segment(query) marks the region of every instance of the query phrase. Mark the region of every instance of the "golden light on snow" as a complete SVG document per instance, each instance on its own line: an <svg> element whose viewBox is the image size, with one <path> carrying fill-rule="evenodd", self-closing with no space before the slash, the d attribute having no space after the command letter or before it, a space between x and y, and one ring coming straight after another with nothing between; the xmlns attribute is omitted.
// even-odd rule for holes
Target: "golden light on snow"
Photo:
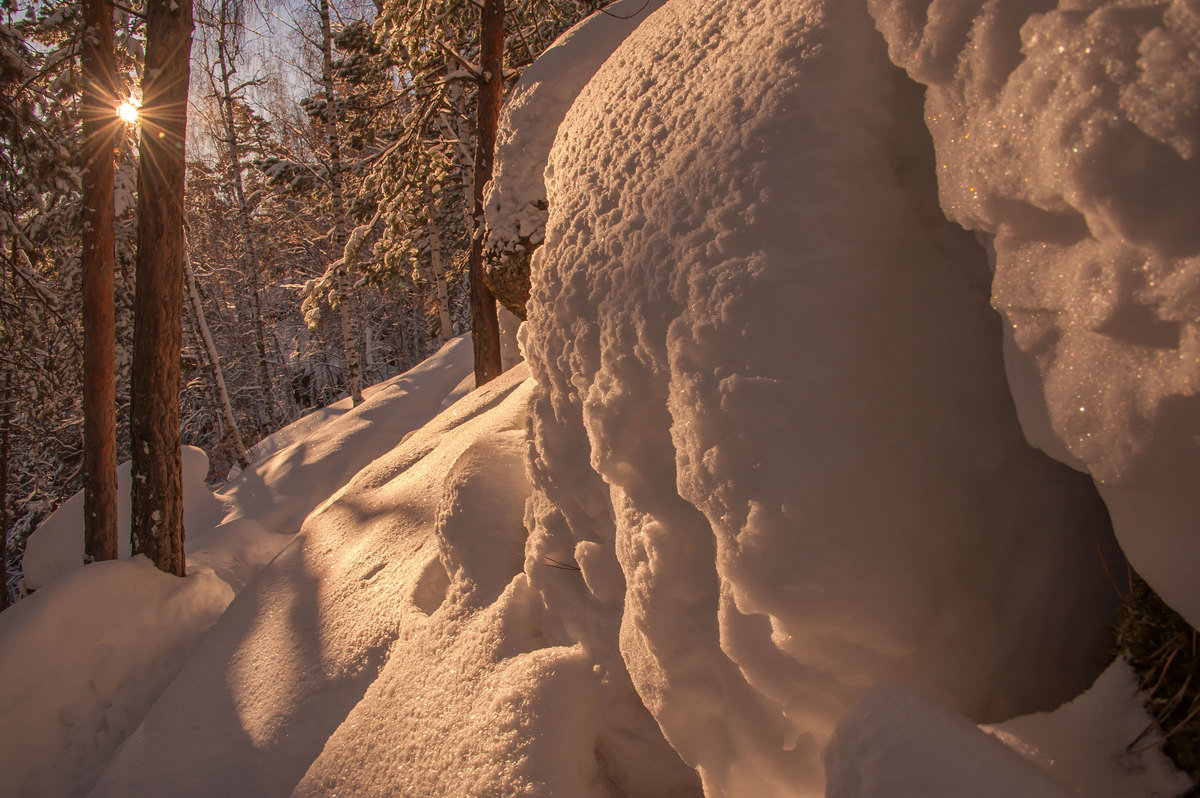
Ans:
<svg viewBox="0 0 1200 798"><path fill-rule="evenodd" d="M131 100L121 102L116 111L118 117L127 124L133 124L137 122L139 117L139 113L137 104Z"/></svg>

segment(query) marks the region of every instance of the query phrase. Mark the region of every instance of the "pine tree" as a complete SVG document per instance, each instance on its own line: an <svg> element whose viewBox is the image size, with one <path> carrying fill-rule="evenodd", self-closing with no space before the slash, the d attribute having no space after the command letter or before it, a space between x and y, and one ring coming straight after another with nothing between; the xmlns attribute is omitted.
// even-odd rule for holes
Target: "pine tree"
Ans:
<svg viewBox="0 0 1200 798"><path fill-rule="evenodd" d="M492 178L495 145L503 88L504 0L484 0L480 13L481 71L478 77L476 139L474 163L472 233L469 261L470 296L475 379L477 387L499 376L502 371L498 319L495 299L484 280L483 249L483 201L485 184Z"/></svg>
<svg viewBox="0 0 1200 798"><path fill-rule="evenodd" d="M83 150L83 226L82 246L84 351L83 355L84 473L84 554L86 562L117 558L117 508L114 271L115 266L114 213L114 149L118 134L116 75L111 1L107 0L84 0L81 70L83 77L82 128Z"/></svg>
<svg viewBox="0 0 1200 798"><path fill-rule="evenodd" d="M149 0L147 6L147 54L142 86L142 130L138 174L138 241L133 370L131 403L132 485L132 546L134 553L144 553L162 570L182 577L185 572L179 412L183 274L183 212L187 100L193 23L191 0Z"/></svg>

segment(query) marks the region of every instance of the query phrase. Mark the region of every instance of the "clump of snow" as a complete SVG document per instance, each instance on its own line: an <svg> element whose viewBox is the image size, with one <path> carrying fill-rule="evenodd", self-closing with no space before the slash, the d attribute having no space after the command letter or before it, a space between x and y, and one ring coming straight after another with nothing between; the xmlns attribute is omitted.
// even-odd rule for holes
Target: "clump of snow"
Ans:
<svg viewBox="0 0 1200 798"><path fill-rule="evenodd" d="M83 491L79 491L65 502L40 525L29 538L22 563L22 571L26 588L33 590L39 589L65 574L84 566ZM226 509L206 485L209 462L207 454L197 447L183 446L182 450L184 517L185 530L207 530L219 522ZM117 502L118 558L127 559L131 556L130 529L130 462L126 461L117 467Z"/></svg>
<svg viewBox="0 0 1200 798"><path fill-rule="evenodd" d="M1093 474L1106 500L1123 550L1155 590L1194 625L1200 624L1200 593L1194 587L1200 563L1195 524L1200 512L1200 289L1200 22L1194 2L990 2L984 5L870 0L871 10L888 41L892 59L927 87L926 116L935 142L941 204L950 218L986 236L994 255L993 306L1004 316L1007 371L1028 440L1062 461Z"/></svg>
<svg viewBox="0 0 1200 798"><path fill-rule="evenodd" d="M1190 780L1170 763L1156 743L1162 737L1144 708L1134 673L1125 660L1115 661L1084 694L1056 710L1013 719L995 727L979 728L917 694L893 686L874 689L843 717L825 754L828 798L1013 798L1069 798L1176 798L1190 789Z"/></svg>
<svg viewBox="0 0 1200 798"><path fill-rule="evenodd" d="M208 628L233 598L233 591L209 571L198 568L184 580L158 571L144 556L129 560L97 563L71 571L0 614L0 718L7 733L0 754L6 794L52 798L86 794L102 768L133 729Z"/></svg>
<svg viewBox="0 0 1200 798"><path fill-rule="evenodd" d="M1185 794L1193 785L1164 755L1161 747L1162 733L1146 711L1136 675L1126 660L1118 658L1096 681L1088 691L1054 711L1015 718L986 730L1042 769L1067 788L1068 794L1098 798L1174 798Z"/></svg>
<svg viewBox="0 0 1200 798"><path fill-rule="evenodd" d="M547 199L543 173L556 132L574 99L604 61L628 34L666 0L619 0L602 11L597 11L562 35L527 68L504 100L497 139L495 175L487 187L485 210L489 249L512 251L522 240L532 248L542 244L545 233Z"/></svg>
<svg viewBox="0 0 1200 798"><path fill-rule="evenodd" d="M1073 794L1060 788L1048 776L1000 742L956 714L912 692L894 687L877 687L843 717L824 755L827 780L825 798L1018 798L1067 798ZM1086 793L1091 798L1100 798L1100 794ZM1134 798L1133 794L1122 794L1122 798Z"/></svg>
<svg viewBox="0 0 1200 798"><path fill-rule="evenodd" d="M820 794L820 750L841 716L873 683L892 681L915 687L977 721L1052 707L1083 690L1104 664L1105 627L1117 600L1096 548L1116 573L1122 560L1091 482L1027 446L1004 381L999 321L988 307L986 253L936 209L929 142L921 129L920 95L892 65L864 7L856 3L673 0L642 23L599 69L561 125L546 173L551 210L546 245L536 255L526 345L534 378L532 536L527 564L548 559L581 567L581 579L568 584L546 569L526 568L551 611L592 656L622 702L625 671L669 741L714 795Z"/></svg>

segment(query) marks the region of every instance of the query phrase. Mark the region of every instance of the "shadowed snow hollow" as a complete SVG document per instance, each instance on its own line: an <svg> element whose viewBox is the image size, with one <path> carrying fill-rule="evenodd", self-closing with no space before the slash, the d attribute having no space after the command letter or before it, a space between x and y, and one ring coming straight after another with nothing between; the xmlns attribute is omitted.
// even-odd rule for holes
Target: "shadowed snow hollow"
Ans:
<svg viewBox="0 0 1200 798"><path fill-rule="evenodd" d="M891 680L919 690L978 720L1054 706L1085 687L1103 664L1104 628L1116 599L1097 553L1120 563L1103 508L1089 480L1028 447L1005 383L999 321L988 306L986 253L938 211L919 91L888 62L884 43L860 3L780 0L672 0L641 25L603 65L570 110L558 134L546 174L550 211L546 244L534 258L534 287L525 340L534 377L531 536L525 569L569 634L582 641L604 677L611 707L641 700L711 795L821 795L819 752L841 714L872 684ZM580 566L582 580L537 566L545 559Z"/></svg>
<svg viewBox="0 0 1200 798"><path fill-rule="evenodd" d="M1200 624L1200 594L1194 587L1200 566L1200 321L1200 11L1194 2L1101 2L994 0L980 4L870 0L895 62L928 87L926 113L936 146L941 203L950 218L990 237L995 262L991 304L1005 317L1006 359L1018 411L1029 440L1062 461L1093 474L1109 507L1122 549L1155 590L1194 625Z"/></svg>

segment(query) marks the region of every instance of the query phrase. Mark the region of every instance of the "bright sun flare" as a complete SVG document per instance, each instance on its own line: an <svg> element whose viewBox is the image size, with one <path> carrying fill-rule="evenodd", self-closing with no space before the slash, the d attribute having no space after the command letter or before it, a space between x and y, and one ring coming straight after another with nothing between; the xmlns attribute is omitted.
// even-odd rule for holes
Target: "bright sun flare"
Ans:
<svg viewBox="0 0 1200 798"><path fill-rule="evenodd" d="M117 109L117 114L119 118L127 124L134 124L138 119L139 115L138 106L129 101L125 101L120 104Z"/></svg>

